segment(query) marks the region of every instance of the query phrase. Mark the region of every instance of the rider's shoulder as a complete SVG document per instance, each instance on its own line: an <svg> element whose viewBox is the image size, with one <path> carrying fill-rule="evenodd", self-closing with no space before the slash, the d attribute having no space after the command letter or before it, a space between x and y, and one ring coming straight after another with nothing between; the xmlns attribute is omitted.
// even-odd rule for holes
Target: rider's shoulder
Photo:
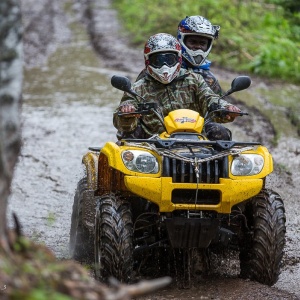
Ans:
<svg viewBox="0 0 300 300"><path fill-rule="evenodd" d="M151 81L151 76L149 76L149 75L145 73L144 75L143 73L143 77L137 78L137 79L132 85L133 88L136 89L141 88L139 87L146 85L144 84L149 84L149 81Z"/></svg>
<svg viewBox="0 0 300 300"><path fill-rule="evenodd" d="M185 80L191 84L195 84L199 85L198 84L203 82L204 80L203 75L200 73L193 72L192 70L186 70L185 75Z"/></svg>
<svg viewBox="0 0 300 300"><path fill-rule="evenodd" d="M203 78L202 73L198 73L191 70L190 70L186 73L190 75L189 76L197 79L202 78Z"/></svg>
<svg viewBox="0 0 300 300"><path fill-rule="evenodd" d="M178 78L194 78L198 76L192 69L189 69L181 68L179 74L178 73Z"/></svg>

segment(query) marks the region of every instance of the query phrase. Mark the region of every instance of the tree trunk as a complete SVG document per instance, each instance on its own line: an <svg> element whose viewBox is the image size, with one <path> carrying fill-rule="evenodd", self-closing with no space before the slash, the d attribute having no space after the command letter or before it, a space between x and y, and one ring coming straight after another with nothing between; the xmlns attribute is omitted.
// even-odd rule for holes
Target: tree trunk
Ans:
<svg viewBox="0 0 300 300"><path fill-rule="evenodd" d="M20 3L19 0L1 0L0 3L0 245L4 250L8 250L8 246L6 232L7 222L6 215L8 198L10 193L10 187L12 179L14 167L17 160L21 145L20 122L21 93L22 87L22 65L23 61L22 52L22 29Z"/></svg>

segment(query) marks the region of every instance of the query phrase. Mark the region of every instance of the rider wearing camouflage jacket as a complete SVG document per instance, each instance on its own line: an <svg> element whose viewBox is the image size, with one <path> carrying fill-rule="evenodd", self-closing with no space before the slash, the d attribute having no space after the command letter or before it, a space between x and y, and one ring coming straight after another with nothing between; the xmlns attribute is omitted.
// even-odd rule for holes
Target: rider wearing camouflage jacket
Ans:
<svg viewBox="0 0 300 300"><path fill-rule="evenodd" d="M154 102L158 103L159 109L163 117L173 110L182 108L194 110L199 112L201 116L205 116L207 112L215 109L219 103L221 108L225 108L231 104L224 100L219 100L219 98L208 86L201 75L184 69L181 69L177 78L168 84L163 84L153 78L147 74L142 78L134 83L132 87L135 92L143 97L148 102ZM131 117L117 116L121 106L129 103L133 105L137 108L137 104L143 100L133 98L130 94L124 93L119 106L114 113L113 124L119 131L119 137L135 137L135 135L141 136L142 131L145 139L153 135L162 133L164 130L159 120L154 114L148 115L144 115L139 118ZM229 121L228 120L225 119L217 121L224 123ZM139 126L141 131L137 130Z"/></svg>
<svg viewBox="0 0 300 300"><path fill-rule="evenodd" d="M222 89L217 78L215 76L211 71L210 68L211 63L209 60L205 60L205 62L200 66L196 66L188 67L188 65L186 61L184 59L182 63L182 68L193 71L195 73L201 74L207 84L211 89L213 92L221 96L222 94Z"/></svg>

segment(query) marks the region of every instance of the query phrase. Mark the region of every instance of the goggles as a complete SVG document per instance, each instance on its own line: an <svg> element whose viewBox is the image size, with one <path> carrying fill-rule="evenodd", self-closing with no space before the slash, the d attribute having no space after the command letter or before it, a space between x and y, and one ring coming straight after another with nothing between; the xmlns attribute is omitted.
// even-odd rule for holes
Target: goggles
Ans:
<svg viewBox="0 0 300 300"><path fill-rule="evenodd" d="M160 68L164 65L171 67L175 66L178 62L178 55L174 53L154 53L149 56L149 64L154 67L159 68Z"/></svg>

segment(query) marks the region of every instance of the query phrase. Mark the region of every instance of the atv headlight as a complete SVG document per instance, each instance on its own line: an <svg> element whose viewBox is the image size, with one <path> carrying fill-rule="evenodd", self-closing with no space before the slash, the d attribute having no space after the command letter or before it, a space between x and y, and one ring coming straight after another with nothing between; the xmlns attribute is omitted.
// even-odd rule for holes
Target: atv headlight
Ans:
<svg viewBox="0 0 300 300"><path fill-rule="evenodd" d="M124 164L129 170L144 173L158 173L158 162L155 156L154 156L150 153L145 151L135 150L127 150L123 152L122 153L122 159L124 163Z"/></svg>
<svg viewBox="0 0 300 300"><path fill-rule="evenodd" d="M236 176L256 175L256 174L260 173L263 167L264 163L264 159L261 155L253 154L243 154L234 158L232 162L231 169L231 173Z"/></svg>

